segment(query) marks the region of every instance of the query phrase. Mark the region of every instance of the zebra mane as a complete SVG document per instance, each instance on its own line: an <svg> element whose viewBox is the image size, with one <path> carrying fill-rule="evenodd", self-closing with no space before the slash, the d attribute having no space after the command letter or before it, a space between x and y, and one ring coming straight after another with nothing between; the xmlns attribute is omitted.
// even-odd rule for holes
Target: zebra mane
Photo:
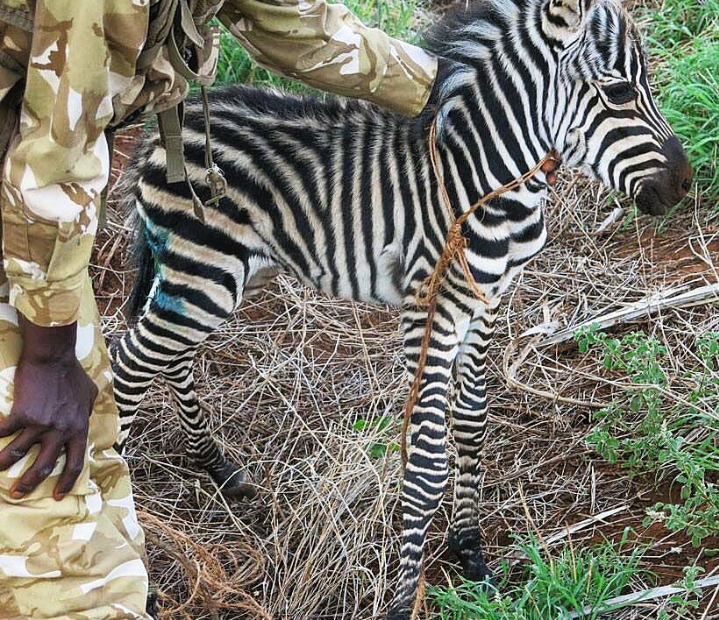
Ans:
<svg viewBox="0 0 719 620"><path fill-rule="evenodd" d="M473 0L472 2L460 3L452 9L432 28L423 35L423 46L435 55L442 56L461 63L470 64L476 60L487 57L494 43L506 33L511 23L517 20L522 10L532 3L532 0Z"/></svg>
<svg viewBox="0 0 719 620"><path fill-rule="evenodd" d="M489 58L496 43L509 35L519 20L529 12L536 10L541 6L543 0L468 0L457 5L446 13L440 21L423 35L423 47L433 54L470 66L478 61ZM592 9L601 6L611 6L613 11L621 12L629 37L638 37L637 28L621 0L593 0Z"/></svg>

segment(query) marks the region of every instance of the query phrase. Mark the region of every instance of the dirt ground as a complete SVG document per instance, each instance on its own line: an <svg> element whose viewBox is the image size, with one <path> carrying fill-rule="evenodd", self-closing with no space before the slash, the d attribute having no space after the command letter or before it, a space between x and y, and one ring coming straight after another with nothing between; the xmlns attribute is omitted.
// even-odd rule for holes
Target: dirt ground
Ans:
<svg viewBox="0 0 719 620"><path fill-rule="evenodd" d="M328 300L281 276L262 296L250 299L200 350L195 370L198 391L211 414L213 430L228 452L261 486L259 497L249 502L228 503L184 456L182 437L166 389L158 384L144 401L127 453L136 488L137 503L147 532L151 577L161 590L165 617L300 620L368 620L385 610L397 572L398 556L400 459L397 452L379 459L367 455L373 443L399 438L400 416L407 393L396 312L390 309ZM700 564L708 575L719 573L719 559L706 557L704 549L719 548L719 539L707 540L701 549L658 525L643 527L644 507L677 494L660 476L640 478L601 460L586 444L591 406L561 402L568 397L590 404L610 400L620 386L605 377L598 356L580 353L572 342L549 347L522 332L551 321L569 327L670 287L694 288L719 281L719 211L697 199L662 223L643 216L623 230L618 222L597 233L601 223L615 207L597 185L565 174L547 211L550 243L507 293L493 353L489 357L491 416L481 503L487 557L497 570L514 535L531 533L549 540L568 526L615 508L618 512L571 535L575 548L606 538L617 540L628 526L635 531L636 542L648 545L645 560L663 585L677 581L685 565ZM107 337L116 338L127 328L119 311L133 281L127 260L132 232L111 207L109 227L98 235L93 271ZM719 328L717 304L669 310L612 330L618 335L639 327L665 343L677 368L693 334ZM445 548L452 484L428 536L426 572L430 584L444 584L459 567ZM384 432L352 429L355 421L384 415L396 418L395 428ZM655 618L660 601L614 614L615 619ZM119 169L137 136L137 130L118 137L115 165ZM542 396L508 385L507 370L515 380L545 392ZM511 558L513 579L519 575L522 558ZM702 618L719 618L716 608ZM428 602L423 617L432 617Z"/></svg>

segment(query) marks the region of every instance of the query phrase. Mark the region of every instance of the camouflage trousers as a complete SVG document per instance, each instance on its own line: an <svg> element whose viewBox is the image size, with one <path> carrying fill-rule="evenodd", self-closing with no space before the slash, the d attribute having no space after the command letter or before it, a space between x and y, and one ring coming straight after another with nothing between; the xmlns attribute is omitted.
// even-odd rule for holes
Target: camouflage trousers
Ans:
<svg viewBox="0 0 719 620"><path fill-rule="evenodd" d="M147 574L143 560L144 536L136 518L127 464L113 449L118 423L112 391L112 378L107 351L99 328L98 315L90 281L86 275L78 328L76 355L100 391L91 416L85 468L72 492L59 502L53 499L52 492L64 462L64 455L51 476L31 494L18 501L8 495L12 485L34 460L40 446L35 446L26 457L10 469L0 473L0 619L50 619L57 620L146 619ZM8 283L0 267L0 416L8 415L12 404L14 371L21 351L21 338L15 309L8 304ZM12 439L0 439L1 450Z"/></svg>

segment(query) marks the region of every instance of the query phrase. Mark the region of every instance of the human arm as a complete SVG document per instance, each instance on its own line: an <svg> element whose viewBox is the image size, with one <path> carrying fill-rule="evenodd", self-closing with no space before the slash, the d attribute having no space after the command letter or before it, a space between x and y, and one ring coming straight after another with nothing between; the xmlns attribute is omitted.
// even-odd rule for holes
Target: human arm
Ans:
<svg viewBox="0 0 719 620"><path fill-rule="evenodd" d="M392 38L380 30L367 27L343 4L329 4L324 0L282 0L272 3L266 0L226 0L218 17L258 63L274 72L299 80L311 86L338 94L368 100L396 112L410 116L418 114L427 103L437 72L437 59L420 48Z"/></svg>
<svg viewBox="0 0 719 620"><path fill-rule="evenodd" d="M75 357L76 324L93 240L97 228L100 197L109 176L109 150L103 131L113 117L112 95L130 83L143 38L140 9L130 0L81 3L58 0L39 0L35 3L34 24L19 126L6 155L0 197L2 212L2 255L8 280L10 303L16 307L23 345L14 376L13 405L7 417L0 422L0 436L17 435L0 456L0 471L19 461L35 442L42 444L39 454L22 475L12 491L29 492L52 471L63 448L68 459L54 491L57 498L70 491L84 462L88 419L97 390Z"/></svg>

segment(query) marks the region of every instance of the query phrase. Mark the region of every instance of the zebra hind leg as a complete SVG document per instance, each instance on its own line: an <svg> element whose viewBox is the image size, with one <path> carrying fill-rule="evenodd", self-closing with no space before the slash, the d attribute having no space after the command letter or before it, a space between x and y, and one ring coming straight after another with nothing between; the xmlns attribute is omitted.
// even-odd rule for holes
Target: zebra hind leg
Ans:
<svg viewBox="0 0 719 620"><path fill-rule="evenodd" d="M196 395L192 371L194 359L194 351L178 359L169 367L162 374L175 402L181 427L187 441L186 448L188 454L197 465L208 473L227 498L253 497L257 493L254 485L248 482L246 474L235 464L226 458L210 432L205 413Z"/></svg>
<svg viewBox="0 0 719 620"><path fill-rule="evenodd" d="M230 315L242 293L243 271L236 277L226 269L167 252L155 259L164 267L165 262L171 262L175 269L163 270L162 276L156 274L155 287L139 321L121 340L115 348L113 358L115 374L115 395L120 415L120 431L118 443L122 447L141 401L153 380L160 374L164 377L178 409L181 426L186 437L186 450L197 464L211 475L227 495L236 496L251 495L254 489L248 485L236 466L225 459L210 433L205 414L199 405L192 376L194 353L202 342ZM192 286L197 281L204 282L204 287Z"/></svg>

